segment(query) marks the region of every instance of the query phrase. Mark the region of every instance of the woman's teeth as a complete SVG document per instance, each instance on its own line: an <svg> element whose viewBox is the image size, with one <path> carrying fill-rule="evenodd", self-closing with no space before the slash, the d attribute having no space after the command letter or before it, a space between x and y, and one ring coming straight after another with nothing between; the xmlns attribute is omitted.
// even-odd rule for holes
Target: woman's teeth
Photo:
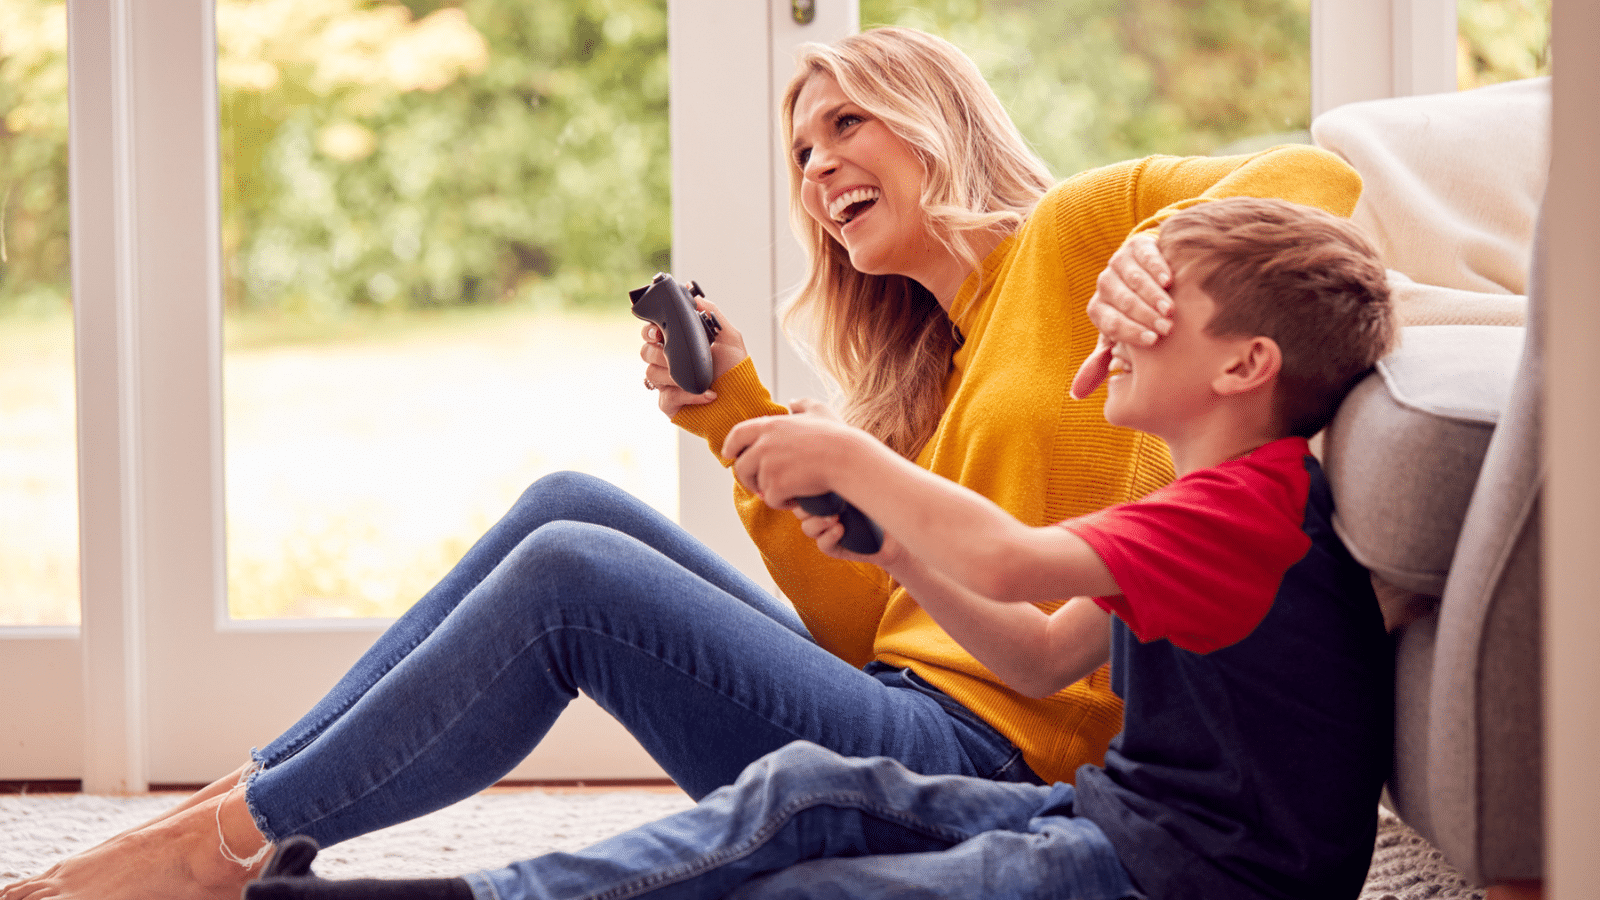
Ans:
<svg viewBox="0 0 1600 900"><path fill-rule="evenodd" d="M828 209L829 217L838 224L847 224L882 195L876 188L862 187L847 191L833 200Z"/></svg>

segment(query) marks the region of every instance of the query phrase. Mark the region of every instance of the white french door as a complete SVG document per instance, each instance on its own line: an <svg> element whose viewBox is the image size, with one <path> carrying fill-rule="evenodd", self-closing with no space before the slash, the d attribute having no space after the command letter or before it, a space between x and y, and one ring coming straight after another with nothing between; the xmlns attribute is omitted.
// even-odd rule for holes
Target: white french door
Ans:
<svg viewBox="0 0 1600 900"><path fill-rule="evenodd" d="M238 765L249 747L266 742L308 707L382 630L384 620L234 621L225 613L215 17L210 0L71 0L68 14L71 69L74 283L78 347L82 601L82 628L0 630L0 718L37 725L0 747L0 779L81 779L88 791L138 791L151 784L203 782ZM781 282L799 277L787 230L782 172L774 170L774 93L787 77L792 42L836 37L855 27L854 4L836 4L804 28L793 21L788 0L751 4L685 0L671 4L675 189L681 197L719 196L716 206L675 203L675 267L721 286L717 300L742 325L762 369L789 384L804 370L790 354L779 360L770 307ZM588 702L577 704L513 778L572 779L652 777L662 773L619 727ZM682 521L760 578L759 565L729 508L727 475L690 444L681 476ZM731 56L751 77L730 112L727 74ZM727 196L746 197L747 208L730 216ZM729 134L728 122L748 123L741 134Z"/></svg>

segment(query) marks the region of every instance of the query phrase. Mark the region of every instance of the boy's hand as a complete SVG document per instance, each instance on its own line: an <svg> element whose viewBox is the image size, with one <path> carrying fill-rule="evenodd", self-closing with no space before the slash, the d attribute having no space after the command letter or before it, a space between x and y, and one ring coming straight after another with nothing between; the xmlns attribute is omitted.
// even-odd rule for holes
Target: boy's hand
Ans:
<svg viewBox="0 0 1600 900"><path fill-rule="evenodd" d="M818 495L834 489L828 476L848 461L862 437L871 440L862 432L843 423L821 402L801 399L789 405L793 414L762 417L739 422L727 435L721 453L724 458L734 458L733 475L774 509L791 508L796 497Z"/></svg>
<svg viewBox="0 0 1600 900"><path fill-rule="evenodd" d="M1113 255L1097 280L1097 288L1085 311L1100 333L1096 347L1081 365L1072 382L1071 396L1077 400L1089 396L1105 379L1109 371L1112 344L1122 342L1148 347L1171 330L1172 299L1168 293L1172 278L1170 268L1158 249L1155 237L1147 232L1129 238Z"/></svg>

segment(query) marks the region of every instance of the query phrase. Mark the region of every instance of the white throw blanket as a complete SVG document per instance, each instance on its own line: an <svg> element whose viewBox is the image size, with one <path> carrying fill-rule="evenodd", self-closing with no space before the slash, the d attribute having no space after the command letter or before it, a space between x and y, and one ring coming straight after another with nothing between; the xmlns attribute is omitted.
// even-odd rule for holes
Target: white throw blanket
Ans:
<svg viewBox="0 0 1600 900"><path fill-rule="evenodd" d="M1403 324L1523 324L1533 226L1545 191L1549 162L1550 78L1536 78L1455 93L1353 103L1326 112L1311 125L1314 142L1346 159L1363 177L1364 190L1353 217L1378 246L1391 273L1391 287Z"/></svg>

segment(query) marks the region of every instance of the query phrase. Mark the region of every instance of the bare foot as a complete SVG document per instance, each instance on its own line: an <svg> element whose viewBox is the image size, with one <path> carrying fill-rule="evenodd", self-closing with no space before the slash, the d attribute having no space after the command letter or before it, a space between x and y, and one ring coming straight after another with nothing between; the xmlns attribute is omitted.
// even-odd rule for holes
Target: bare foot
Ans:
<svg viewBox="0 0 1600 900"><path fill-rule="evenodd" d="M224 795L238 786L253 766L254 762L249 762L233 772L215 781L186 798L175 806L161 813L150 820L127 830L121 834L126 834L146 828L210 799Z"/></svg>
<svg viewBox="0 0 1600 900"><path fill-rule="evenodd" d="M92 854L115 841L151 827L211 799L224 795L238 786L254 762L248 762L240 768L194 793L176 805L141 824L134 825L81 855ZM32 895L22 890L58 878L62 867L71 864L80 857L76 856L54 865L44 872L8 886L0 886L0 900L37 896L41 898L56 896L52 894Z"/></svg>
<svg viewBox="0 0 1600 900"><path fill-rule="evenodd" d="M246 868L223 857L219 844L219 818L231 852L243 855L253 854L266 843L251 819L241 790L192 804L59 863L46 872L0 890L0 900L235 900L265 860Z"/></svg>

